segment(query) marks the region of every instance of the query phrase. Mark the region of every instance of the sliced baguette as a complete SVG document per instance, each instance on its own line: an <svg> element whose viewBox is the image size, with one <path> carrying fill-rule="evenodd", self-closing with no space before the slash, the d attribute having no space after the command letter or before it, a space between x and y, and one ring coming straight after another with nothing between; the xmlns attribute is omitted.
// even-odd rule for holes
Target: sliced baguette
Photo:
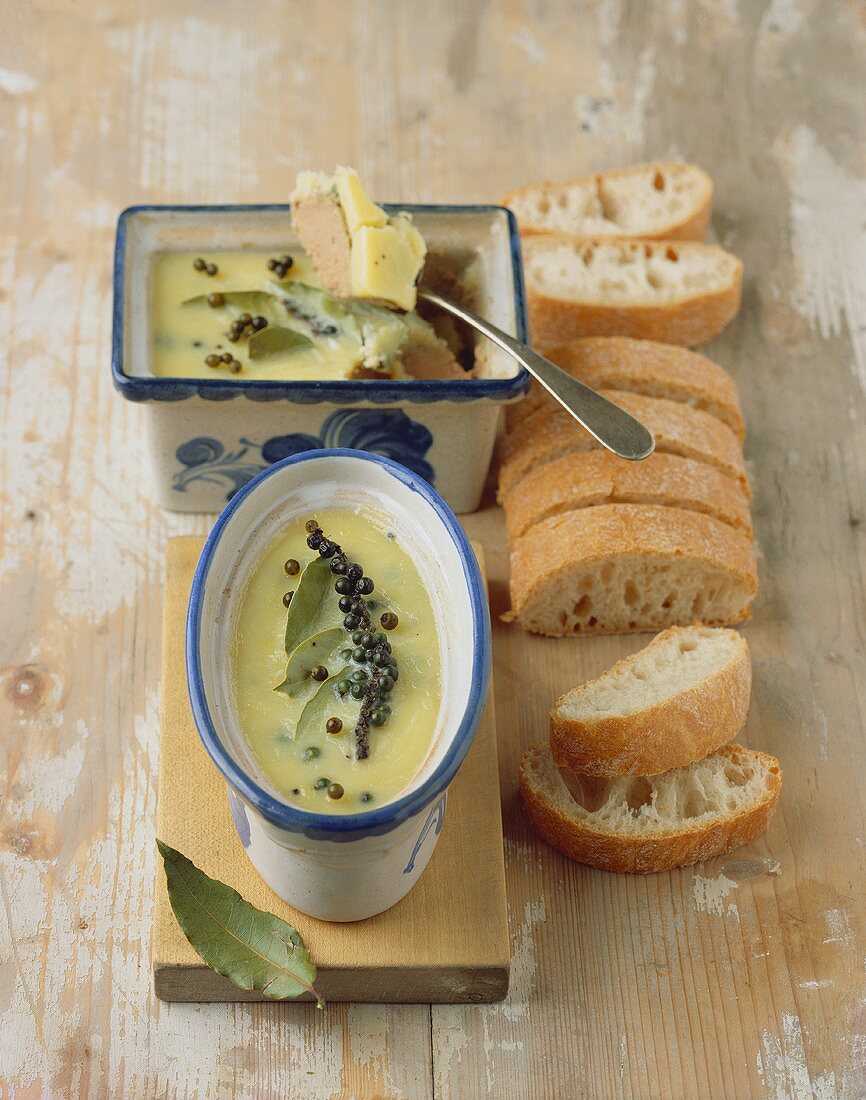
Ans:
<svg viewBox="0 0 866 1100"><path fill-rule="evenodd" d="M622 335L693 347L715 338L739 310L743 263L720 247L695 242L579 239L551 235L529 237L522 242L530 328L534 346L542 351L579 337L606 335Z"/></svg>
<svg viewBox="0 0 866 1100"><path fill-rule="evenodd" d="M751 685L751 664L746 640L734 630L697 625L665 629L639 652L618 662L600 677L571 690L557 700L550 713L550 748L556 765L593 777L649 776L694 763L735 738L744 725L748 711Z"/></svg>
<svg viewBox="0 0 866 1100"><path fill-rule="evenodd" d="M734 744L724 746L701 761L652 777L626 777L610 780L570 777L570 790L545 743L530 747L521 760L520 782L523 805L537 835L568 857L604 870L645 874L685 866L716 857L755 839L765 831L774 811L783 779L778 759Z"/></svg>
<svg viewBox="0 0 866 1100"><path fill-rule="evenodd" d="M564 344L549 351L547 358L594 389L611 389L682 402L712 415L726 423L741 441L745 436L745 427L736 384L728 372L703 356L681 347L625 337L589 337ZM508 408L509 428L541 407L553 408L555 403L542 386L535 384L525 399Z"/></svg>
<svg viewBox="0 0 866 1100"><path fill-rule="evenodd" d="M735 479L748 496L751 492L745 469L742 447L732 430L710 414L675 401L607 390L602 394L634 416L653 432L657 451L703 461ZM499 494L500 501L530 471L565 454L579 453L598 448L600 444L563 409L558 407L553 410L541 409L524 420L504 437L500 451Z"/></svg>
<svg viewBox="0 0 866 1100"><path fill-rule="evenodd" d="M607 504L565 513L537 524L512 544L510 589L512 610L503 617L535 633L556 636L653 631L700 621L710 625L733 625L747 618L758 585L754 545L745 535L711 517L677 508L629 504Z"/></svg>
<svg viewBox="0 0 866 1100"><path fill-rule="evenodd" d="M532 470L519 480L502 499L509 539L513 540L523 535L534 525L553 516L577 509L609 503L651 504L682 508L708 515L741 531L751 539L752 529L748 500L736 481L718 469L700 461L657 451L641 462L627 462L599 448L582 453L569 454Z"/></svg>
<svg viewBox="0 0 866 1100"><path fill-rule="evenodd" d="M708 226L713 192L712 180L704 171L692 164L656 162L636 165L562 183L544 183L520 187L509 192L501 201L515 212L523 235L560 233L594 237L636 237L702 240Z"/></svg>

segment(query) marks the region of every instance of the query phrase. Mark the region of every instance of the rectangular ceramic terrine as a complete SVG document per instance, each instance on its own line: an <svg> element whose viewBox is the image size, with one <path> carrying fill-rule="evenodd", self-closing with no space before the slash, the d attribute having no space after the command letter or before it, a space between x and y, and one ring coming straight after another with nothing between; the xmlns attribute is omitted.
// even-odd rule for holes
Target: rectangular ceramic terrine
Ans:
<svg viewBox="0 0 866 1100"><path fill-rule="evenodd" d="M298 247L287 205L234 205L226 206L132 206L119 216L115 250L112 367L114 383L123 396L144 406L155 483L161 505L172 511L218 512L242 485L275 461L310 449L344 447L370 451L396 460L433 485L457 513L478 508L504 404L521 399L529 387L529 375L501 350L482 338L475 348L476 376L455 381L423 380L254 381L218 378L178 379L154 376L150 365L152 272L155 255L174 249L196 255L210 251L246 249L281 253ZM482 316L524 341L527 335L519 239L513 215L505 208L490 205L454 206L386 205L386 211L410 211L432 254L470 257L477 275L474 307Z"/></svg>

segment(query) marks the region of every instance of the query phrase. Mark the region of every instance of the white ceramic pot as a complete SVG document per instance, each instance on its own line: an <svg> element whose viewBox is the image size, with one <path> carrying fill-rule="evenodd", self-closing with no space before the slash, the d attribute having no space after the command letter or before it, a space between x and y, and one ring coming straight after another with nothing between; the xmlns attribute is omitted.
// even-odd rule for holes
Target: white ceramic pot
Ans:
<svg viewBox="0 0 866 1100"><path fill-rule="evenodd" d="M194 207L144 206L127 209L119 218L115 250L112 370L116 387L125 398L143 404L155 485L162 506L175 511L218 512L239 488L272 462L310 449L347 447L371 451L399 461L435 487L454 510L465 513L478 508L504 404L521 399L529 387L529 374L489 341L480 340L475 352L475 377L453 381L435 380L287 382L221 378L177 379L154 376L151 367L150 281L154 255L165 250L181 250L196 254L220 249L284 251L297 245L286 205ZM512 212L497 206L386 206L386 210L409 210L433 254L453 255L459 265L471 267L477 289L476 311L499 327L525 341L527 333L519 239Z"/></svg>
<svg viewBox="0 0 866 1100"><path fill-rule="evenodd" d="M239 490L220 516L205 545L193 581L187 624L187 671L193 715L205 747L227 783L231 810L239 836L255 867L276 893L306 914L332 921L355 921L388 909L411 889L431 857L443 825L449 786L471 744L487 698L491 645L486 591L472 550L453 512L427 483L404 467L370 453L339 449L306 452L273 465ZM389 803L351 816L311 813L285 803L264 777L238 725L228 660L240 596L258 559L281 528L326 507L374 508L397 526L431 597L440 643L443 694L432 750L423 769L410 786Z"/></svg>

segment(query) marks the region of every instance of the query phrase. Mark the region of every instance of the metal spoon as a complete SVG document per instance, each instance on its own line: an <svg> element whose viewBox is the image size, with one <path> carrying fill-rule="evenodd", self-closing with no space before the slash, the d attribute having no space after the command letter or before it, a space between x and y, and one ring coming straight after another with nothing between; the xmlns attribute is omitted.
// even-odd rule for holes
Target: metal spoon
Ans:
<svg viewBox="0 0 866 1100"><path fill-rule="evenodd" d="M521 363L570 414L604 447L624 459L639 460L647 457L654 451L655 441L651 432L635 418L518 340L471 311L461 307L433 292L419 287L417 292L418 297L441 308L464 321L491 340Z"/></svg>

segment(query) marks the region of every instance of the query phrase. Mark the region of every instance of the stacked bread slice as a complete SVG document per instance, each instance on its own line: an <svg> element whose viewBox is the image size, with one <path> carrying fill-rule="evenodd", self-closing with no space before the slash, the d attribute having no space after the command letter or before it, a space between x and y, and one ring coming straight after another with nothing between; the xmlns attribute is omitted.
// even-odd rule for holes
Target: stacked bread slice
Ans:
<svg viewBox="0 0 866 1100"><path fill-rule="evenodd" d="M653 630L700 621L715 625L732 625L747 618L758 582L749 506L750 490L743 454L744 424L736 387L728 373L705 357L678 347L621 337L596 337L574 341L549 352L555 362L636 416L655 433L656 452L643 462L629 463L608 453L545 393L535 390L511 412L508 431L500 449L499 499L504 508L511 546L511 611L507 616L531 631L554 636Z"/></svg>
<svg viewBox="0 0 866 1100"><path fill-rule="evenodd" d="M532 825L542 838L570 858L607 870L646 873L686 865L717 856L753 839L765 831L774 810L783 778L777 759L729 742L740 732L747 715L751 682L751 667L746 641L734 631L694 626L668 629L638 653L618 663L604 675L562 696L552 707L549 742L533 746L522 758L520 779L523 802Z"/></svg>
<svg viewBox="0 0 866 1100"><path fill-rule="evenodd" d="M742 263L724 249L703 243L710 215L713 187L708 175L694 165L655 162L557 184L537 184L510 192L501 200L515 212L521 230L531 332L535 346L544 351L566 340L589 335L625 335L693 347L714 338L737 313L741 297Z"/></svg>

